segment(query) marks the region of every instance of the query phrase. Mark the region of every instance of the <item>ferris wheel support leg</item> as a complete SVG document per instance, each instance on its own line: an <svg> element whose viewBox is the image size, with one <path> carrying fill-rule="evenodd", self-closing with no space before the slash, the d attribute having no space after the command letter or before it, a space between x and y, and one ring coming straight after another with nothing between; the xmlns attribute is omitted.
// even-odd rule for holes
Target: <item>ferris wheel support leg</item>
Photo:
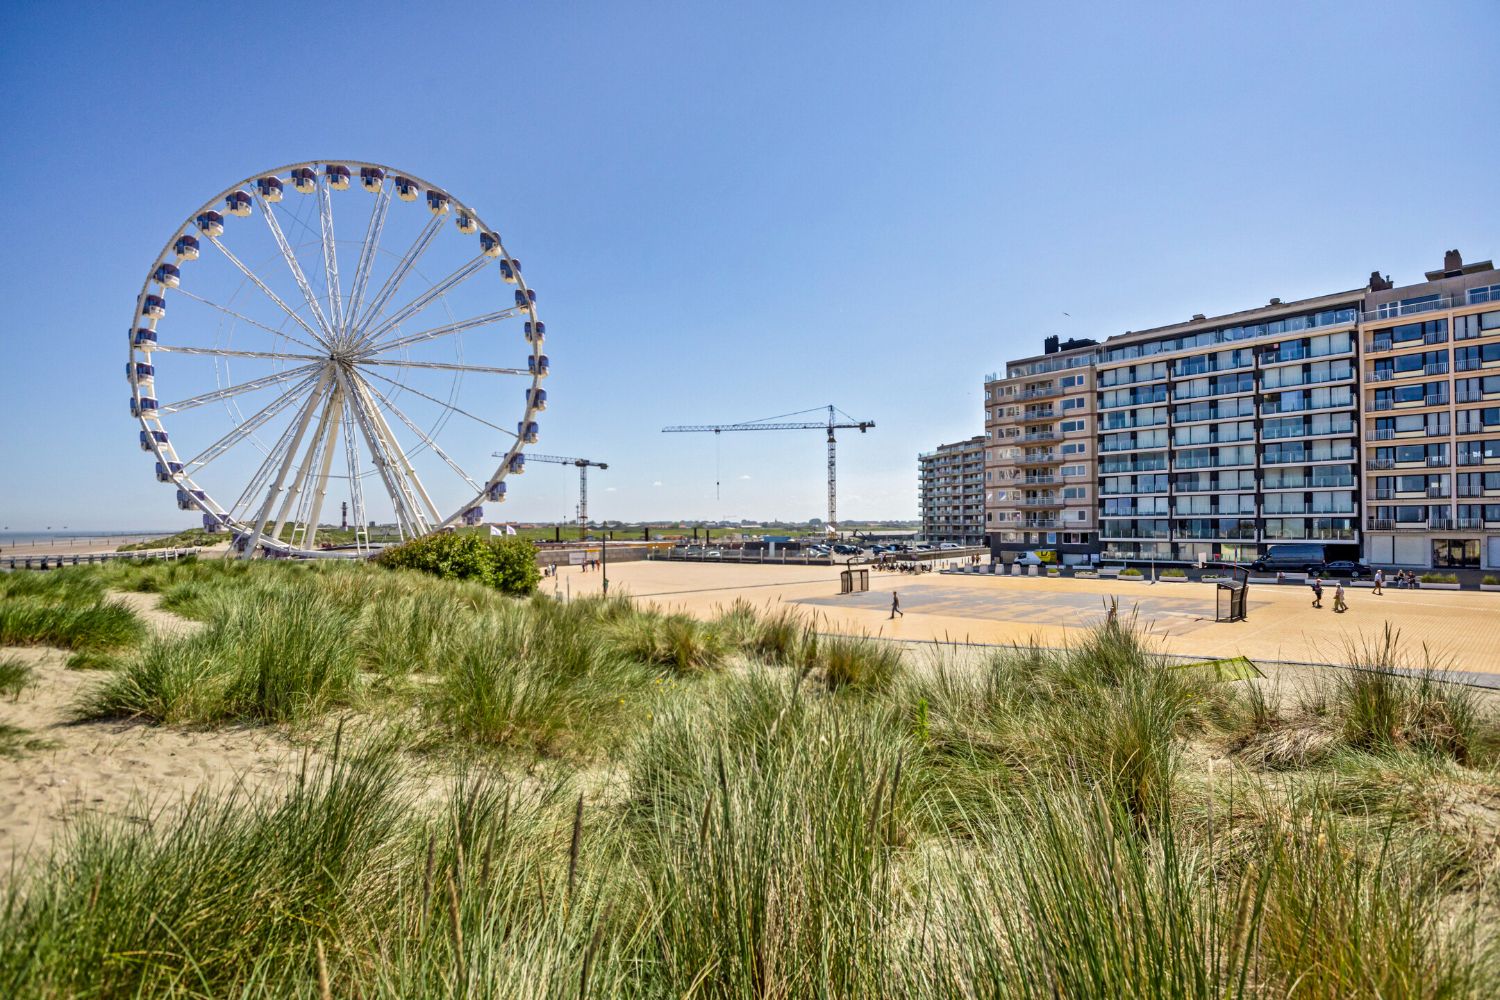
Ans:
<svg viewBox="0 0 1500 1000"><path fill-rule="evenodd" d="M286 492L272 532L272 538L280 539L289 514L303 493L313 466L319 459L319 450L326 440L327 432L333 413L333 396L329 395L325 400L316 430L310 440L303 458L299 465L291 486Z"/></svg>
<svg viewBox="0 0 1500 1000"><path fill-rule="evenodd" d="M343 407L343 393L341 387L336 387L333 400L329 404L329 412L338 414L337 418L333 419L328 429L328 435L323 452L321 467L314 486L312 506L308 517L304 545L308 549L314 547L321 511L325 497L334 453L337 447Z"/></svg>
<svg viewBox="0 0 1500 1000"><path fill-rule="evenodd" d="M412 465L396 439L383 415L367 393L367 398L371 413L378 429L388 444L390 450L398 460L397 472L408 480L415 494L424 504L431 516L431 526L435 528L441 521L441 517Z"/></svg>
<svg viewBox="0 0 1500 1000"><path fill-rule="evenodd" d="M285 482L317 403L327 385L329 375L325 373L303 410L298 421L296 431L287 449L286 456L274 483L269 491L256 521L256 528L243 554L243 558L252 559L258 547L271 509Z"/></svg>
<svg viewBox="0 0 1500 1000"><path fill-rule="evenodd" d="M369 450L376 469L392 502L397 518L398 529L404 537L408 535L415 536L421 534L419 516L409 492L397 476L394 464L390 460L383 441L373 427L368 411L369 402L361 391L362 385L351 377L341 374L357 424Z"/></svg>

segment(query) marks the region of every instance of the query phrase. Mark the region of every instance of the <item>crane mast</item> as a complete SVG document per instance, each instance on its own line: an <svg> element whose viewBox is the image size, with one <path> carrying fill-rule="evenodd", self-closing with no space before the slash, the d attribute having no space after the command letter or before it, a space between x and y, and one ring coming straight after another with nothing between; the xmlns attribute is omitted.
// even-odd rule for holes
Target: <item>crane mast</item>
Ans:
<svg viewBox="0 0 1500 1000"><path fill-rule="evenodd" d="M524 455L527 462L539 462L551 464L570 465L576 467L579 472L579 498L576 512L580 530L580 537L587 536L588 512L587 475L590 466L603 470L609 468L608 463L581 458L528 453ZM495 457L505 457L509 452L494 452Z"/></svg>
<svg viewBox="0 0 1500 1000"><path fill-rule="evenodd" d="M837 532L836 430L856 429L863 433L875 427L875 421L855 420L831 404L825 407L758 420L730 424L676 425L663 428L664 433L712 432L716 435L726 432L788 430L824 430L827 436L827 526L829 531ZM826 409L826 421L784 421L782 417L790 417L813 413Z"/></svg>

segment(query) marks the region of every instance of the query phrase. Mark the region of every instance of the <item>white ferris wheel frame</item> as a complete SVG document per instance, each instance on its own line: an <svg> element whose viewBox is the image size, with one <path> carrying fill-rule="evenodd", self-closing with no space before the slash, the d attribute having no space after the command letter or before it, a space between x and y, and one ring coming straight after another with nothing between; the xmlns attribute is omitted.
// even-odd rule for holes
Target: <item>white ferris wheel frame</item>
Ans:
<svg viewBox="0 0 1500 1000"><path fill-rule="evenodd" d="M520 428L531 427L546 397L539 391L547 370L534 293L507 249L475 209L420 176L379 163L347 159L301 161L256 173L220 191L177 226L150 268L136 301L128 338L132 402L136 421L158 465L158 479L176 487L205 517L243 541L243 554L252 558L258 549L285 556L327 555L313 547L335 451L341 437L356 526L364 516L357 434L372 458L377 479L391 500L400 537L416 537L453 526L473 508L505 499L502 486L528 437L376 372L359 372L365 365L448 370L531 378ZM137 343L137 329L151 329L154 337L162 317L145 313L147 296L178 292L315 353L174 346L160 342ZM176 244L185 235L211 244L287 317L297 329L287 333L158 279L161 265L177 263ZM266 221L307 307L306 316L280 298L215 235L200 229L196 220L207 212L220 212L236 191L248 193ZM142 391L137 362L154 366L153 353L180 353L270 359L303 364L168 404ZM498 466L482 482L466 472L365 374L444 407L434 432L456 412L514 439ZM515 368L377 358L400 348L522 316L538 334L529 337L529 368ZM310 286L272 208L257 186L265 178L276 178L295 190L291 172L310 168L315 179L327 299L320 299ZM355 274L346 300L339 279L328 166L382 171ZM177 454L161 416L284 383L286 387L268 404L184 463ZM519 290L517 305L389 339L401 324L468 278L502 262L512 265L505 283ZM499 250L478 255L387 316L384 309L446 221L466 215L475 225L474 238L491 238ZM199 486L192 476L283 411L296 405L295 416L270 449L238 500L226 507ZM446 200L380 286L371 294L368 286L397 177L420 186L417 201L438 192ZM451 513L441 516L382 412L382 405L475 491ZM308 516L294 521L292 541L282 539L282 530L293 512ZM355 554L369 549L356 531ZM306 493L312 468L318 467L311 494ZM302 544L296 544L296 524L303 524ZM265 490L264 501L246 506ZM141 399L150 398L156 408L147 409ZM317 424L306 447L303 438Z"/></svg>

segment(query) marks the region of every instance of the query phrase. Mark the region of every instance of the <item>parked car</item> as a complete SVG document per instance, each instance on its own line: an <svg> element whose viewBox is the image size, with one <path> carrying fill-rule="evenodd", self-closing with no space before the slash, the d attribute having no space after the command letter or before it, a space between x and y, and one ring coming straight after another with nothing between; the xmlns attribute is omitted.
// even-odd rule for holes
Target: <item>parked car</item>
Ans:
<svg viewBox="0 0 1500 1000"><path fill-rule="evenodd" d="M1352 579L1368 578L1373 576L1373 570L1368 566L1357 562L1346 560L1334 560L1326 563L1319 572L1322 576L1335 577L1346 577Z"/></svg>
<svg viewBox="0 0 1500 1000"><path fill-rule="evenodd" d="M950 542L944 542L939 545L940 549L945 550L958 549L962 547L959 544Z"/></svg>

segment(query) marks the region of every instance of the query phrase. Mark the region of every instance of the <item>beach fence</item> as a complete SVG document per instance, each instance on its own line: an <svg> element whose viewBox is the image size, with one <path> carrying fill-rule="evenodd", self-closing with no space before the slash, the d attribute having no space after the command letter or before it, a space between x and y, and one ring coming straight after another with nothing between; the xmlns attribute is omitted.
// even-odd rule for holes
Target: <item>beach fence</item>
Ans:
<svg viewBox="0 0 1500 1000"><path fill-rule="evenodd" d="M108 553L61 555L29 555L0 557L0 568L7 571L59 569L68 566L89 565L121 560L148 561L152 560L173 561L189 558L195 558L200 554L198 549L144 550Z"/></svg>

